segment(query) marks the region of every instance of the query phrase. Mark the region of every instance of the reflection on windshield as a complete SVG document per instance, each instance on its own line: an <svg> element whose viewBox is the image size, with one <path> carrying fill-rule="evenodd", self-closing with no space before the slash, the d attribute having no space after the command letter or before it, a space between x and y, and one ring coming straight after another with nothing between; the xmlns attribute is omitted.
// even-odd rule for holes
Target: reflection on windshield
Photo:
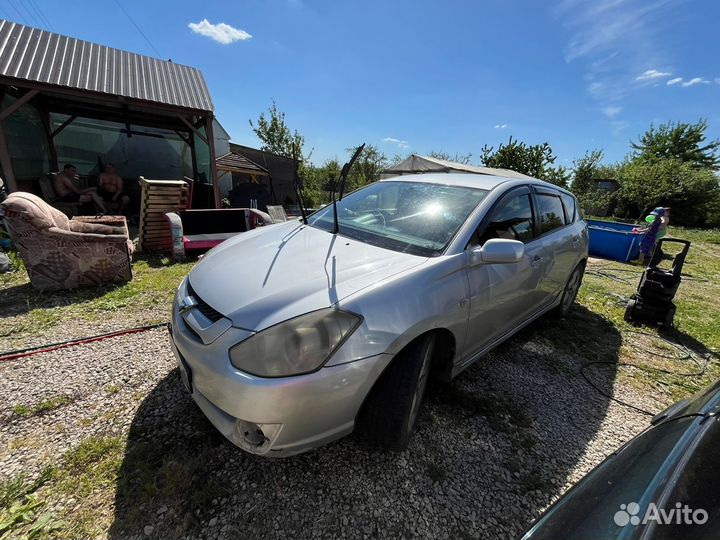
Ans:
<svg viewBox="0 0 720 540"><path fill-rule="evenodd" d="M425 256L436 256L442 252L469 215L486 195L487 191L481 189L416 182L397 182L389 181L374 183L350 194L337 203L339 228L342 235L385 248ZM333 207L329 205L309 218L309 225L332 232L334 228Z"/></svg>

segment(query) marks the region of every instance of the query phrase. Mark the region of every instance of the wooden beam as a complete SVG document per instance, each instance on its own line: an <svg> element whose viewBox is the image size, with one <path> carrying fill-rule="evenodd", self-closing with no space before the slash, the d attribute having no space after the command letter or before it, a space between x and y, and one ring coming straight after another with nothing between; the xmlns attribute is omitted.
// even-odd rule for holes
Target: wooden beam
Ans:
<svg viewBox="0 0 720 540"><path fill-rule="evenodd" d="M0 121L0 165L2 167L6 188L8 192L12 192L17 191L17 183L12 166L12 162L10 156L7 146L7 142L2 124Z"/></svg>
<svg viewBox="0 0 720 540"><path fill-rule="evenodd" d="M51 127L50 113L44 107L39 107L39 111L45 132L46 142L48 147L50 166L54 172L59 170L59 165L57 153L54 143Z"/></svg>
<svg viewBox="0 0 720 540"><path fill-rule="evenodd" d="M192 123L191 123L181 115L178 115L178 116L182 122L186 124L190 130L202 140L205 144L209 144L208 139L199 132L199 129L194 127Z"/></svg>
<svg viewBox="0 0 720 540"><path fill-rule="evenodd" d="M13 103L8 107L0 111L0 121L3 121L11 115L23 105L29 101L39 93L39 90L35 89L31 89Z"/></svg>
<svg viewBox="0 0 720 540"><path fill-rule="evenodd" d="M218 180L217 168L215 162L216 158L213 129L213 114L208 114L205 119L205 122L207 141L209 152L209 165L211 173L213 188L215 203L215 208L221 208Z"/></svg>
<svg viewBox="0 0 720 540"><path fill-rule="evenodd" d="M75 120L77 117L77 115L71 115L68 119L59 126L51 133L51 137L54 139L55 135L56 136Z"/></svg>

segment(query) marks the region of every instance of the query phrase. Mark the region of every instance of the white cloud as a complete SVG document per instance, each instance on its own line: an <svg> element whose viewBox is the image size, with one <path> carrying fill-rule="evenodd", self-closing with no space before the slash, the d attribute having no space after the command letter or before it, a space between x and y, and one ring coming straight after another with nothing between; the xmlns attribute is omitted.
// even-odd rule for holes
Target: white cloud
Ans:
<svg viewBox="0 0 720 540"><path fill-rule="evenodd" d="M682 86L685 87L693 86L699 84L707 84L710 82L709 81L699 77L696 77L682 83Z"/></svg>
<svg viewBox="0 0 720 540"><path fill-rule="evenodd" d="M410 147L408 141L402 140L392 137L386 137L382 139L382 141L388 143L396 144L399 148L406 149Z"/></svg>
<svg viewBox="0 0 720 540"><path fill-rule="evenodd" d="M666 85L670 86L678 84L682 82L683 80L682 76L668 80L666 83Z"/></svg>
<svg viewBox="0 0 720 540"><path fill-rule="evenodd" d="M252 38L251 34L243 30L235 28L225 23L212 24L206 18L198 23L189 23L188 26L194 33L208 37L213 40L224 45L232 43L236 41L244 41Z"/></svg>
<svg viewBox="0 0 720 540"><path fill-rule="evenodd" d="M613 118L619 114L623 109L622 107L618 106L607 106L602 109L603 114L609 118Z"/></svg>
<svg viewBox="0 0 720 540"><path fill-rule="evenodd" d="M636 80L641 81L651 80L661 78L668 77L673 74L669 72L662 72L655 69L647 70L640 75L636 77Z"/></svg>
<svg viewBox="0 0 720 540"><path fill-rule="evenodd" d="M588 94L600 104L600 110L618 103L642 87L671 75L670 69L648 69L648 66L668 66L669 53L662 35L673 22L673 12L680 10L672 0L556 0L553 11L563 28L565 36L564 56L566 61L580 64L584 70L584 79Z"/></svg>
<svg viewBox="0 0 720 540"><path fill-rule="evenodd" d="M505 129L509 126L506 124L496 124L495 126L494 124L494 129Z"/></svg>

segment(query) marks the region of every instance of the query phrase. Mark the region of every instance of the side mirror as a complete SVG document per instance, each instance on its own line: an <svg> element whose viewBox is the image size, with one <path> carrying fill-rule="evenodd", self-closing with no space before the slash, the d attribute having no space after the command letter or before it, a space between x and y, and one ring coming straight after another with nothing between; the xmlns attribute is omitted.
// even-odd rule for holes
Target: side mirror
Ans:
<svg viewBox="0 0 720 540"><path fill-rule="evenodd" d="M524 243L514 240L494 238L486 241L484 245L473 249L470 253L469 261L471 265L484 264L506 264L519 262L525 256Z"/></svg>

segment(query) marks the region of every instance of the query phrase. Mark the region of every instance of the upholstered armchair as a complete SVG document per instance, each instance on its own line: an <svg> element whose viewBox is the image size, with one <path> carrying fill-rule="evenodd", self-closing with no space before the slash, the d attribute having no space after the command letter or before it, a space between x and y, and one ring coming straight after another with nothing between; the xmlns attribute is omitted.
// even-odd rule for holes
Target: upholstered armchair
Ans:
<svg viewBox="0 0 720 540"><path fill-rule="evenodd" d="M131 257L133 249L124 220L115 226L68 219L66 215L36 196L26 192L14 192L0 204L0 211L4 216L5 223L24 263L33 287L44 290L68 289L83 286L129 281L132 277L131 268Z"/></svg>

